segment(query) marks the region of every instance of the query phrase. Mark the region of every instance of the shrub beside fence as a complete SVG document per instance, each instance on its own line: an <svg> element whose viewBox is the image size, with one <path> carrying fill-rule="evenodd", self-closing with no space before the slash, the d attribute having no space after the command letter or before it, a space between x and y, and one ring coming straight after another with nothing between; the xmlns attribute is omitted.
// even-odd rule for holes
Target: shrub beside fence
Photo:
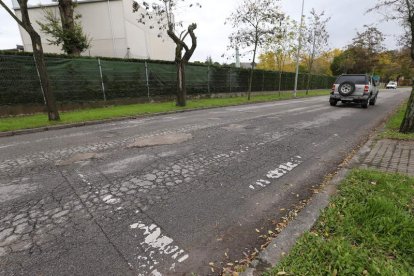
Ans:
<svg viewBox="0 0 414 276"><path fill-rule="evenodd" d="M173 62L153 62L141 60L125 60L78 58L62 58L46 57L46 63L52 87L58 102L63 103L97 101L130 98L143 98L174 97L176 90L176 68ZM0 105L7 105L43 103L43 98L38 77L33 58L29 56L0 55ZM189 64L186 68L187 91L188 95L208 95L220 93L247 92L248 86L249 70L230 67L225 67ZM252 92L264 91L277 91L279 87L279 73L272 71L254 70ZM310 89L329 89L334 81L334 77L313 75L311 80ZM283 72L280 85L281 90L293 90L295 73ZM298 89L305 89L308 75L300 74L298 84Z"/></svg>

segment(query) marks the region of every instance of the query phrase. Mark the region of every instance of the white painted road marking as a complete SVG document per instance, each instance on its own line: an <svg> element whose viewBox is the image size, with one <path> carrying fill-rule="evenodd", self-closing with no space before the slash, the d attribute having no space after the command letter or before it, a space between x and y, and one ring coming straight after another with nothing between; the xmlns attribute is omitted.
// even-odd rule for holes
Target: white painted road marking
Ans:
<svg viewBox="0 0 414 276"><path fill-rule="evenodd" d="M120 203L121 200L119 198L115 198L111 195L108 195L102 198L102 199L105 203L110 204L116 204Z"/></svg>
<svg viewBox="0 0 414 276"><path fill-rule="evenodd" d="M132 230L140 229L139 230L143 231L144 241L139 244L144 247L144 251L146 252L146 256L137 256L138 264L139 268L143 270L149 269L153 275L161 275L155 268L155 266L163 261L161 258L164 256L169 256L172 262L170 270L174 270L176 262L181 263L188 259L189 255L185 251L175 244L173 239L161 233L161 228L154 224L147 226L141 222L140 222L129 225Z"/></svg>
<svg viewBox="0 0 414 276"><path fill-rule="evenodd" d="M272 182L268 180L277 179L278 179L282 177L291 171L302 163L302 157L298 156L297 156L293 158L292 157L291 161L284 163L280 165L275 169L270 171L266 174L267 180L260 179L256 181L254 185L250 185L249 188L253 190L257 188L263 188L268 186Z"/></svg>

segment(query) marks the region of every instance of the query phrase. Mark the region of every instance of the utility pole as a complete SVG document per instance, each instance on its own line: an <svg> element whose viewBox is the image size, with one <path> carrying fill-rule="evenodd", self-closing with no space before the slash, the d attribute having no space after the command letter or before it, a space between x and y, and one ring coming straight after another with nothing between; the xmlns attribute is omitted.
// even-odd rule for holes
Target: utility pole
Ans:
<svg viewBox="0 0 414 276"><path fill-rule="evenodd" d="M296 60L296 72L295 76L294 93L294 97L298 96L297 95L297 89L299 70L299 66L300 52L302 44L302 34L303 24L304 6L304 0L302 0L302 4L301 19L299 34L299 38L298 45Z"/></svg>

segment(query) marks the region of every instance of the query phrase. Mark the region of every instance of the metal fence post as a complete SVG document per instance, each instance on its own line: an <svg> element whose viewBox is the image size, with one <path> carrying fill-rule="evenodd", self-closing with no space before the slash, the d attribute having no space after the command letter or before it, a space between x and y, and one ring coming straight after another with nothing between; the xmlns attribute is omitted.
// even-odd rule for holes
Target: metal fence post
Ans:
<svg viewBox="0 0 414 276"><path fill-rule="evenodd" d="M210 96L211 98L211 94L210 79L210 65L208 65L207 72L207 87L208 93Z"/></svg>
<svg viewBox="0 0 414 276"><path fill-rule="evenodd" d="M265 76L264 71L262 71L262 93L264 90L264 80Z"/></svg>
<svg viewBox="0 0 414 276"><path fill-rule="evenodd" d="M145 68L146 78L147 94L148 99L149 103L151 101L150 94L149 78L148 65L146 60L145 63Z"/></svg>
<svg viewBox="0 0 414 276"><path fill-rule="evenodd" d="M108 100L106 98L105 87L104 83L103 78L102 68L100 58L98 58L98 64L100 73L101 83L102 90L103 96L104 101Z"/></svg>
<svg viewBox="0 0 414 276"><path fill-rule="evenodd" d="M231 72L231 67L229 70L229 84L230 94L232 91L232 87Z"/></svg>
<svg viewBox="0 0 414 276"><path fill-rule="evenodd" d="M275 72L274 75L275 73L274 79L275 77L274 86L274 91L277 91L277 87L278 77L278 73Z"/></svg>

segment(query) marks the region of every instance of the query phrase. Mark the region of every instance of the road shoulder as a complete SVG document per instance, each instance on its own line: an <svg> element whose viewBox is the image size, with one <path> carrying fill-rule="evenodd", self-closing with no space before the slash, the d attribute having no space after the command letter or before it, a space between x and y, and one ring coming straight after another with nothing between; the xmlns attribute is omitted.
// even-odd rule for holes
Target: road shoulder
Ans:
<svg viewBox="0 0 414 276"><path fill-rule="evenodd" d="M375 142L371 136L370 139L358 150L350 155L344 162L334 176L323 184L318 192L314 195L306 206L287 226L255 259L247 269L239 275L246 276L253 276L260 275L278 264L281 260L293 247L298 239L306 232L310 230L318 219L321 213L328 205L332 196L336 194L338 185L345 179L351 169L360 166L371 151L371 148Z"/></svg>

